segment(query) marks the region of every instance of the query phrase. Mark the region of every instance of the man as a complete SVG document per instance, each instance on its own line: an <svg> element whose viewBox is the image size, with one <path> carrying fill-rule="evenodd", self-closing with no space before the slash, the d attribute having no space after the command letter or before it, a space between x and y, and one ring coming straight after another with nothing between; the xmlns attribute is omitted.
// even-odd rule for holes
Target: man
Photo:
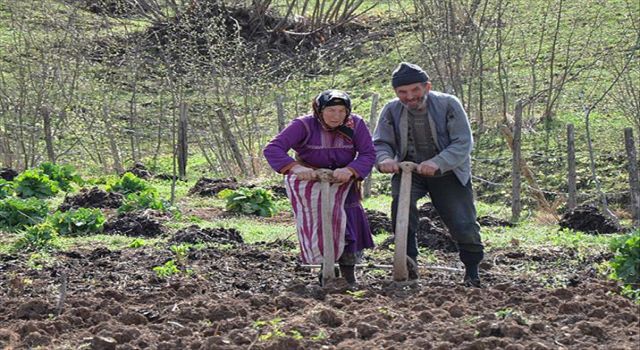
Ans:
<svg viewBox="0 0 640 350"><path fill-rule="evenodd" d="M417 169L412 175L407 252L408 257L417 262L418 250L416 236L418 225L418 212L416 202L427 193L458 246L460 259L465 265L464 285L480 287L478 266L483 257L483 247L477 222L471 183L470 154L473 144L472 134L467 116L459 100L453 95L432 91L428 75L418 65L402 62L392 74L392 85L397 98L387 103L382 110L374 136L374 144L376 152L376 166L381 173L394 173L392 180L392 220L395 228L400 184L399 162L410 161L418 164ZM417 270L413 264L409 264L409 279L418 279Z"/></svg>

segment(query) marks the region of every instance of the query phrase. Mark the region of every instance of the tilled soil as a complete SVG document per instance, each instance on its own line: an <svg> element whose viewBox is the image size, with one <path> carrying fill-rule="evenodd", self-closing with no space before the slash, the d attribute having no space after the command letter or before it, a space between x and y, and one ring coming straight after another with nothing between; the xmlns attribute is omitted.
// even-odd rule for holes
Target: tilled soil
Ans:
<svg viewBox="0 0 640 350"><path fill-rule="evenodd" d="M187 260L177 263L183 273L161 280L151 269L175 258L169 249L140 248L111 251L105 248L57 253L55 265L38 270L27 268L27 255L0 255L0 347L12 349L25 349L39 346L43 349L320 349L636 349L640 341L639 307L616 293L618 286L597 276L591 265L608 257L596 256L581 260L569 260L576 252L550 249L535 251L502 250L489 253L482 266L483 288L464 288L459 274L421 268L420 284L404 286L390 283L390 270L358 270L359 286L358 291L348 291L339 279L331 288L321 289L314 273L299 265L297 255L278 246L238 244L235 249L214 249L190 250ZM435 252L441 260L457 264L456 253ZM531 273L532 263L539 269Z"/></svg>
<svg viewBox="0 0 640 350"><path fill-rule="evenodd" d="M593 205L582 205L565 214L559 222L559 227L568 228L594 234L602 234L623 232L623 228L604 215Z"/></svg>
<svg viewBox="0 0 640 350"><path fill-rule="evenodd" d="M210 179L212 178L201 177L196 183L189 191L189 194L197 194L201 196L215 196L220 192L225 189L229 189L234 190L240 186L235 178Z"/></svg>
<svg viewBox="0 0 640 350"><path fill-rule="evenodd" d="M64 197L63 203L59 206L59 211L66 211L71 209L75 209L83 207L88 208L117 208L121 206L123 201L124 196L122 194L115 192L108 192L100 189L94 186L90 189L82 188L78 194Z"/></svg>

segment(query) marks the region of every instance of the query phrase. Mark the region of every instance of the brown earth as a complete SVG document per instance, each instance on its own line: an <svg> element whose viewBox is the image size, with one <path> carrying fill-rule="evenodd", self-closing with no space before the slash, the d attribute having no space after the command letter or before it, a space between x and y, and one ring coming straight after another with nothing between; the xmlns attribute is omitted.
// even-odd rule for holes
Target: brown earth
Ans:
<svg viewBox="0 0 640 350"><path fill-rule="evenodd" d="M601 255L577 259L578 253L572 250L550 249L519 251L518 247L490 252L482 265L483 289L464 288L459 274L421 268L421 284L405 287L391 284L389 270L358 270L359 291L347 291L340 282L328 289L318 288L315 274L299 265L297 255L281 243L252 245L238 244L232 249L213 249L191 250L178 266L184 273L163 279L158 278L152 269L175 257L169 249L143 248L112 251L104 248L56 253L53 266L37 270L27 266L28 254L0 256L0 347L8 349L40 348L45 349L320 349L637 349L640 341L639 306L616 294L619 286L597 276L592 265L610 257ZM456 253L436 252L441 261L457 264ZM377 261L369 256L368 261L387 265L390 261Z"/></svg>

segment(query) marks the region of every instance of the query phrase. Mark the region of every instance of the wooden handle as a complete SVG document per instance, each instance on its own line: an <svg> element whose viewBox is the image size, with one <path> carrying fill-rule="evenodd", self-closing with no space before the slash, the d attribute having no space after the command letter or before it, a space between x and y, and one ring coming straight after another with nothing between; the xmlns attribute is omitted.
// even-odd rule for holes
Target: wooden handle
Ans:
<svg viewBox="0 0 640 350"><path fill-rule="evenodd" d="M396 218L395 237L395 245L393 271L393 279L396 281L405 281L408 279L407 260L407 243L411 189L412 173L418 165L412 162L402 162L399 164L402 171Z"/></svg>
<svg viewBox="0 0 640 350"><path fill-rule="evenodd" d="M321 188L322 222L323 256L322 279L322 285L325 286L327 281L335 278L334 266L335 262L334 243L332 227L332 199L330 196L330 182L332 178L332 171L328 169L317 169L316 173L321 182L320 184Z"/></svg>

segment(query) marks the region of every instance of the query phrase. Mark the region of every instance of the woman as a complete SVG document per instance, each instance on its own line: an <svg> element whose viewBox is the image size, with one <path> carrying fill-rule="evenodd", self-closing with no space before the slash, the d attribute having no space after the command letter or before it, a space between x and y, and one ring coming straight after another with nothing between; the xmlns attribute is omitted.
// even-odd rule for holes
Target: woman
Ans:
<svg viewBox="0 0 640 350"><path fill-rule="evenodd" d="M359 116L351 113L351 100L345 92L338 90L328 90L319 94L312 103L313 114L300 117L294 120L265 147L264 156L275 171L285 175L288 193L296 215L298 235L300 242L302 259L307 263L318 263L318 256L308 253L308 239L305 238L304 225L308 220L309 207L318 201L302 197L311 196L315 193L308 184L317 183L314 169L323 168L333 170L333 180L348 187L344 201L344 213L346 217L343 240L334 244L341 274L350 285L356 284L355 265L363 249L374 246L368 221L361 203L361 194L358 184L371 172L375 159L375 152L370 133L363 119ZM293 189L303 181L306 187L298 193L294 193ZM296 159L291 158L287 153L292 148L296 153ZM339 220L339 216L334 216L333 227ZM340 200L340 196L332 198L335 202ZM313 239L317 244L317 236Z"/></svg>

